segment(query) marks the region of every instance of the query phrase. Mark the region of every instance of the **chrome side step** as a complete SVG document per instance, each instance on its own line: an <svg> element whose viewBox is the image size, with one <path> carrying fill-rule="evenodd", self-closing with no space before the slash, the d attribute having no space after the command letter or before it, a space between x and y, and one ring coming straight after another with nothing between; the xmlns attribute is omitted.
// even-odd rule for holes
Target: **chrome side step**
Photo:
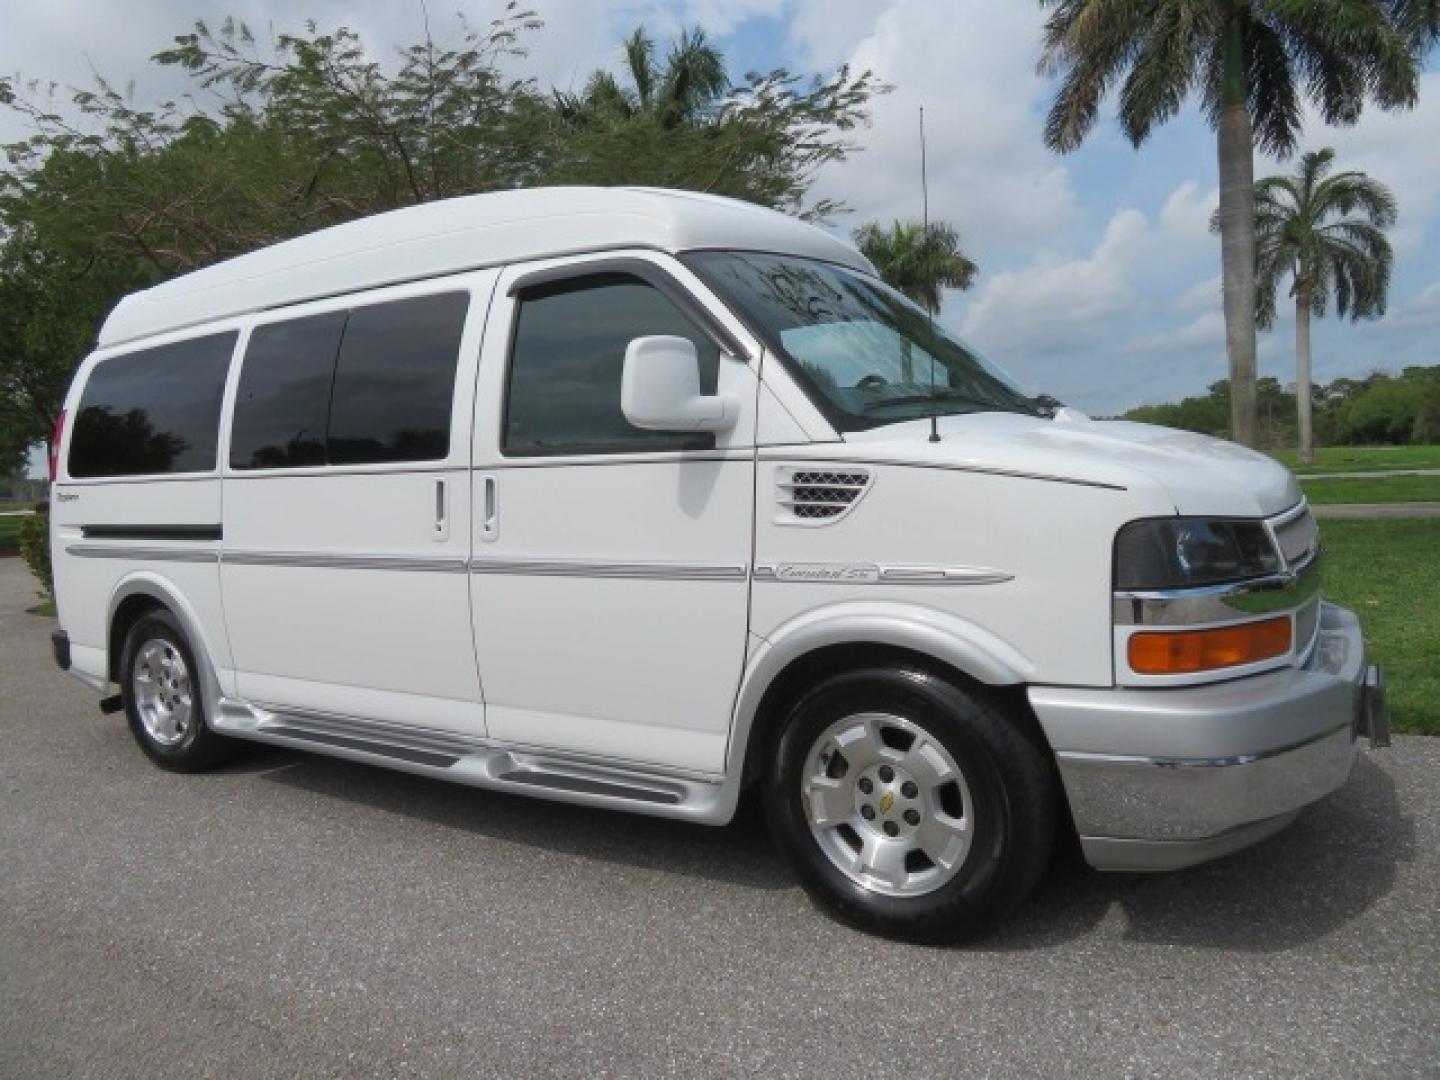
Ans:
<svg viewBox="0 0 1440 1080"><path fill-rule="evenodd" d="M570 802L717 824L730 820L738 797L738 785L731 780L715 781L652 772L641 766L573 759L548 751L504 745L474 737L397 724L221 698L212 726L225 735L307 750L470 785Z"/></svg>
<svg viewBox="0 0 1440 1080"><path fill-rule="evenodd" d="M460 760L456 756L365 739L359 739L327 732L313 731L282 723L268 726L266 730L277 736L299 739L324 745L338 747L439 768L449 768Z"/></svg>

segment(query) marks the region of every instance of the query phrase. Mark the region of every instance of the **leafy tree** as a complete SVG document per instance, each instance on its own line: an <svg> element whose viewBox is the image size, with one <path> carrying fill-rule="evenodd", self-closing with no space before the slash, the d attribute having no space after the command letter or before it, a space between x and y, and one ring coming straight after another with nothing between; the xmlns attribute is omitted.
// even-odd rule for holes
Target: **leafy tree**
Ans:
<svg viewBox="0 0 1440 1080"><path fill-rule="evenodd" d="M1157 126L1172 118L1193 93L1198 96L1217 135L1224 304L1232 401L1231 436L1249 446L1256 442L1256 397L1254 146L1283 157L1295 151L1306 98L1329 124L1354 124L1368 98L1384 108L1409 107L1416 101L1422 53L1440 34L1440 5L1433 0L1039 0L1051 12L1044 28L1041 70L1062 78L1046 123L1045 142L1062 153L1076 149L1092 129L1106 94L1117 90L1121 129L1138 148Z"/></svg>
<svg viewBox="0 0 1440 1080"><path fill-rule="evenodd" d="M683 33L671 49L663 67L655 62L655 43L640 26L624 43L626 73L631 86L623 86L613 73L601 70L592 74L583 95L578 96L556 91L555 100L563 119L580 126L630 122L643 117L666 131L707 119L718 110L730 88L722 54L709 44L702 29Z"/></svg>
<svg viewBox="0 0 1440 1080"><path fill-rule="evenodd" d="M1316 427L1330 445L1422 443L1440 441L1440 365L1408 367L1398 376L1378 370L1361 379L1341 378L1313 389ZM1126 419L1224 436L1229 414L1229 383L1223 380L1210 385L1208 395L1188 397L1178 402L1137 407L1124 414ZM1296 433L1292 419L1297 413L1295 394L1276 380L1268 377L1257 380L1261 445L1274 447L1291 444Z"/></svg>
<svg viewBox="0 0 1440 1080"><path fill-rule="evenodd" d="M387 209L468 193L554 183L654 184L727 194L816 218L840 209L833 201L806 201L816 170L853 152L847 133L867 119L869 98L884 89L869 73L803 77L780 69L730 85L721 57L698 30L683 34L658 65L653 43L640 31L627 42L631 89L597 75L584 102L578 104L506 74L506 66L541 29L540 19L511 0L493 22L465 27L454 45L440 46L428 35L382 64L347 27L323 32L314 24L261 42L243 22L197 23L153 59L188 73L199 92L144 108L103 78L92 88L62 92L40 83L0 78L0 103L28 119L33 135L9 147L0 182L0 460L48 435L70 375L107 310L126 292L298 234Z"/></svg>
<svg viewBox="0 0 1440 1080"><path fill-rule="evenodd" d="M1366 445L1385 444L1403 444L1409 441L1414 428L1419 403L1416 388L1405 380L1384 376L1373 381L1369 388L1344 406L1338 417L1340 430L1347 442Z"/></svg>
<svg viewBox="0 0 1440 1080"><path fill-rule="evenodd" d="M1332 292L1338 316L1356 320L1384 315L1393 260L1391 247L1383 232L1396 220L1397 204L1388 187L1354 170L1331 174L1335 151L1328 149L1304 154L1297 175L1268 177L1255 186L1257 256L1257 321L1262 328L1274 325L1277 287L1288 276L1296 312L1296 352L1299 459L1304 464L1315 460L1312 414L1310 318L1326 316Z"/></svg>
<svg viewBox="0 0 1440 1080"><path fill-rule="evenodd" d="M875 266L883 280L934 315L939 314L943 289L969 289L978 274L978 266L963 253L958 232L952 225L942 222L923 223L896 221L887 228L871 221L854 231L853 237L858 247Z"/></svg>
<svg viewBox="0 0 1440 1080"><path fill-rule="evenodd" d="M683 188L745 199L815 219L823 219L843 208L829 199L807 206L804 197L820 167L846 158L855 148L843 136L866 119L869 98L888 89L867 72L854 76L843 66L831 77L805 79L784 69L747 75L742 85L732 85L725 73L723 58L699 29L684 33L670 48L663 64L656 61L656 46L641 27L625 41L623 79L604 69L592 74L581 94L554 93L553 102L558 129L545 179L550 183L633 184Z"/></svg>
<svg viewBox="0 0 1440 1080"><path fill-rule="evenodd" d="M147 277L128 262L97 258L85 260L45 248L35 241L32 230L23 226L0 244L0 475L23 465L31 447L49 438L75 364L90 349L96 326L119 295L145 284Z"/></svg>

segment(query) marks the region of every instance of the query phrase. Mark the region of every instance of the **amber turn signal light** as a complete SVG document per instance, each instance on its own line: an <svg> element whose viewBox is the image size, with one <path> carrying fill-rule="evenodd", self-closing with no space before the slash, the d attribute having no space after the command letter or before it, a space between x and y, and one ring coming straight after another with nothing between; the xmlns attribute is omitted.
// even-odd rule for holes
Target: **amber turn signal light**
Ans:
<svg viewBox="0 0 1440 1080"><path fill-rule="evenodd" d="M1139 632L1129 638L1128 657L1131 669L1137 673L1157 675L1188 674L1253 663L1283 655L1290 650L1292 637L1291 619L1287 616L1236 626L1192 631Z"/></svg>

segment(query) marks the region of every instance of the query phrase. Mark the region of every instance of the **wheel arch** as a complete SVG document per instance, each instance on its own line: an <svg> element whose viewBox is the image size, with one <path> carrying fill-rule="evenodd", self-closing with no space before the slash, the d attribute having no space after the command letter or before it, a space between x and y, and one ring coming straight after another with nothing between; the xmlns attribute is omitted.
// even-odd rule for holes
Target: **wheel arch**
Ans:
<svg viewBox="0 0 1440 1080"><path fill-rule="evenodd" d="M153 572L140 571L123 578L111 594L106 617L106 657L107 673L111 681L118 685L120 678L120 654L130 627L148 611L159 608L168 610L181 624L196 658L205 705L213 710L223 695L212 659L213 651L196 612L173 583Z"/></svg>
<svg viewBox="0 0 1440 1080"><path fill-rule="evenodd" d="M803 614L765 638L757 638L739 691L726 763L728 775L748 781L784 715L807 688L832 673L853 668L859 663L896 663L922 667L952 681L985 687L992 694L1016 700L1016 714L1034 722L1024 692L1034 665L1014 647L975 625L933 609L872 602L845 604Z"/></svg>

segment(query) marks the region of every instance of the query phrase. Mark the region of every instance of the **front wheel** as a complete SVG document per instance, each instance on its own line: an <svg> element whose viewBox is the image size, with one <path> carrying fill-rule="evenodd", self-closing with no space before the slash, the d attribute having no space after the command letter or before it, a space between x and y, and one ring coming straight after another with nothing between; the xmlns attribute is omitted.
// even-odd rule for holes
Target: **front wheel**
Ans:
<svg viewBox="0 0 1440 1080"><path fill-rule="evenodd" d="M835 675L810 691L792 711L780 735L765 784L767 813L778 843L813 896L852 923L881 933L921 941L955 941L974 934L996 915L1020 901L1045 869L1056 828L1057 802L1053 772L1045 754L988 698L917 668L881 667Z"/></svg>

